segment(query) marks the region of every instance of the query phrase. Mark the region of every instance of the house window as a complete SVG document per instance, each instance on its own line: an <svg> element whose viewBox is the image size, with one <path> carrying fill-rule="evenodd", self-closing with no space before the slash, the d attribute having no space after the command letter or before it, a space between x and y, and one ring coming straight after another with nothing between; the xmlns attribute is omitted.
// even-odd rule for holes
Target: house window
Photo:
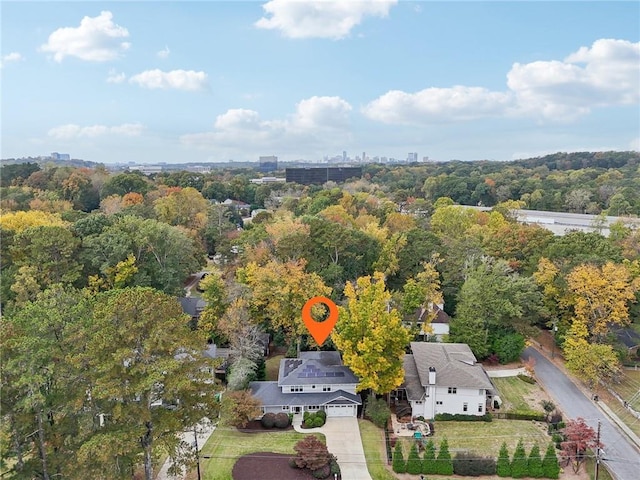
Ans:
<svg viewBox="0 0 640 480"><path fill-rule="evenodd" d="M420 401L417 401L415 403L418 405L420 405L424 402Z"/></svg>
<svg viewBox="0 0 640 480"><path fill-rule="evenodd" d="M448 387L448 394L456 394L457 392L457 388L455 387Z"/></svg>
<svg viewBox="0 0 640 480"><path fill-rule="evenodd" d="M289 410L289 406L282 406L282 410L288 411Z"/></svg>
<svg viewBox="0 0 640 480"><path fill-rule="evenodd" d="M436 401L436 405L443 405L443 402L441 401Z"/></svg>
<svg viewBox="0 0 640 480"><path fill-rule="evenodd" d="M483 405L484 404L480 403L478 405L478 412L481 413L483 412Z"/></svg>
<svg viewBox="0 0 640 480"><path fill-rule="evenodd" d="M468 403L464 402L466 403L463 403L463 412L467 412L468 410Z"/></svg>
<svg viewBox="0 0 640 480"><path fill-rule="evenodd" d="M479 391L479 395L481 395L481 396L485 394L485 390L484 389L480 389Z"/></svg>
<svg viewBox="0 0 640 480"><path fill-rule="evenodd" d="M319 410L320 408L319 406L313 405L312 406L308 406L307 409L308 410Z"/></svg>
<svg viewBox="0 0 640 480"><path fill-rule="evenodd" d="M322 387L323 392L330 392L332 388L333 387L329 386L326 385Z"/></svg>
<svg viewBox="0 0 640 480"><path fill-rule="evenodd" d="M290 392L302 392L303 390L302 386L294 386L290 387Z"/></svg>

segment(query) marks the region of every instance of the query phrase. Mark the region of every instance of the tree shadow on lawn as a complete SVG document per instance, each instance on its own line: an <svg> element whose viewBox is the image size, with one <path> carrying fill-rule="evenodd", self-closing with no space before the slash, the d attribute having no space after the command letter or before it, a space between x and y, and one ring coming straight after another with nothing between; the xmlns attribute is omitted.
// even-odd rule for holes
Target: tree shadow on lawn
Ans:
<svg viewBox="0 0 640 480"><path fill-rule="evenodd" d="M289 460L293 455L272 453L268 452L257 452L240 457L235 464L232 471L232 480L313 480L314 478L309 471L290 467Z"/></svg>

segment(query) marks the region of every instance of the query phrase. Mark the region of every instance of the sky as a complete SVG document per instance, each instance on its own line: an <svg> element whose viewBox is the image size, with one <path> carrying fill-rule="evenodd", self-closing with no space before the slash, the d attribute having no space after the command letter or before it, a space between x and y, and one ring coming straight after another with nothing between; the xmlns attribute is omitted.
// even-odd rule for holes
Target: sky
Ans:
<svg viewBox="0 0 640 480"><path fill-rule="evenodd" d="M282 161L318 161L335 155L406 158L410 151L433 160L510 160L570 151L640 150L640 2L520 1L446 1L349 0L193 1L87 1L43 2L2 0L1 5L1 158L68 153L74 158L105 163L161 163L257 161L260 155L276 155Z"/></svg>

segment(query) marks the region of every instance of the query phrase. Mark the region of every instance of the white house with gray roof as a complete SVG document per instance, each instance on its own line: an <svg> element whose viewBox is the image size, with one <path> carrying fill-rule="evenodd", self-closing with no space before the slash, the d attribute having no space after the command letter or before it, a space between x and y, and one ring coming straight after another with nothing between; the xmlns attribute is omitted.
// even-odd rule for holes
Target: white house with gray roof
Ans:
<svg viewBox="0 0 640 480"><path fill-rule="evenodd" d="M410 402L412 417L422 416L426 419L433 419L437 413L476 415L484 415L488 407L490 407L496 392L495 388L482 365L478 363L469 346L465 344L451 343L411 342L411 354L404 356L405 380L397 392L397 397L400 401L405 400Z"/></svg>
<svg viewBox="0 0 640 480"><path fill-rule="evenodd" d="M357 416L357 407L362 404L361 397L356 392L356 386L360 382L350 369L343 365L339 352L315 351L301 352L299 358L291 359L282 359L280 363L278 381L269 381L251 382L249 386L253 395L262 402L262 413L272 412L301 413L308 411L314 412L320 410L326 411L328 417L347 416Z"/></svg>

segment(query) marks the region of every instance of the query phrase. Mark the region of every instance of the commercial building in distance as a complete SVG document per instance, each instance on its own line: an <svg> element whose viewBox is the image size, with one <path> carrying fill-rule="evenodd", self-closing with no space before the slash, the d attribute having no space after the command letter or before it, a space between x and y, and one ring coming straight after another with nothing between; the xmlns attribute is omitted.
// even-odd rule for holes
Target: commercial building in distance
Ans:
<svg viewBox="0 0 640 480"><path fill-rule="evenodd" d="M294 182L302 185L323 184L328 181L343 182L352 178L361 178L362 174L362 167L302 167L298 168L286 168L286 182Z"/></svg>
<svg viewBox="0 0 640 480"><path fill-rule="evenodd" d="M259 156L259 171L263 172L267 172L276 171L278 168L278 156Z"/></svg>

